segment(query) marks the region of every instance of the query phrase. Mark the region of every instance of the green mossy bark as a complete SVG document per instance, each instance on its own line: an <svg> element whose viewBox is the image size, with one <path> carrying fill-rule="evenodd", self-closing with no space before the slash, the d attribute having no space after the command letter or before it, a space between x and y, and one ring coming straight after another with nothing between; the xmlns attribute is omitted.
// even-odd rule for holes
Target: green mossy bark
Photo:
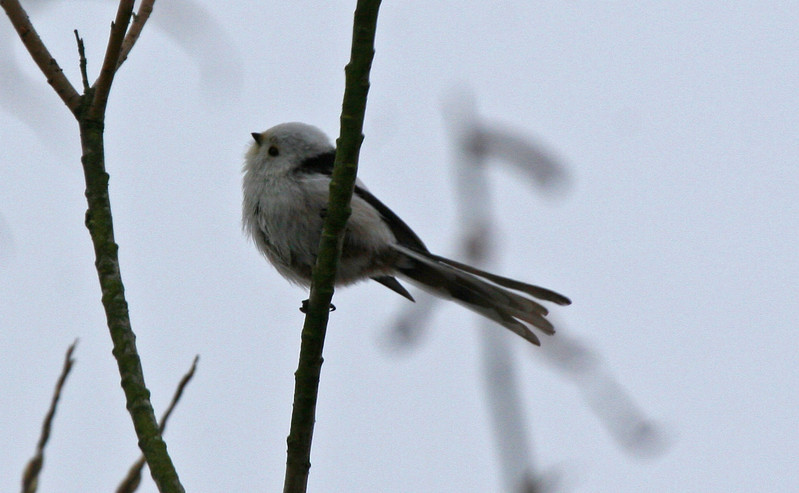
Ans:
<svg viewBox="0 0 799 493"><path fill-rule="evenodd" d="M118 247L114 240L112 216L108 192L109 175L105 171L103 138L105 111L113 80L121 62L121 54L133 13L134 0L120 0L114 22L112 22L103 64L97 81L90 87L87 79L86 64L83 42L76 31L84 93L80 96L69 81L36 32L26 12L17 0L0 0L0 6L6 13L29 53L56 92L79 122L82 150L82 164L85 178L88 207L85 221L93 242L96 259L95 263L102 292L102 301L113 343L113 354L117 360L126 401L142 451L148 463L153 478L160 492L180 493L184 491L162 439L150 400L150 394L145 385L141 364L136 348L118 262ZM134 36L129 39L126 53L131 49L155 0L144 0L140 5L139 25Z"/></svg>
<svg viewBox="0 0 799 493"><path fill-rule="evenodd" d="M344 229L351 212L350 204L357 172L359 151L363 138L362 130L369 85L369 74L374 54L374 42L380 0L359 0L355 9L351 58L345 69L346 84L342 107L340 136L337 140L337 150L330 188L329 204L322 233L317 261L313 274L313 279L302 336L299 364L295 376L295 391L290 433L287 442L288 447L284 493L301 493L306 491L310 464L310 455L320 374L323 359L322 354L337 267L341 254Z"/></svg>
<svg viewBox="0 0 799 493"><path fill-rule="evenodd" d="M118 246L115 242L108 188L109 177L104 165L103 122L79 117L82 152L82 162L86 185L86 195L88 206L85 223L90 233L95 253L95 264L102 292L102 300L113 345L112 352L117 362L121 378L121 385L126 397L126 405L132 419L142 452L147 460L153 478L160 492L180 493L184 491L162 438L150 399L150 393L145 384L141 362L136 348L135 335L132 330L118 260Z"/></svg>

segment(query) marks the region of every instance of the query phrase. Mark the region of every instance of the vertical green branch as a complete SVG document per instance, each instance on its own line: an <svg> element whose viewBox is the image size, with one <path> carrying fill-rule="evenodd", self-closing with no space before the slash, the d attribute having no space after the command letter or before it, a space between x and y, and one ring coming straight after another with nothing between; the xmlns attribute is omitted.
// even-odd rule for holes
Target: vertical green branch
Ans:
<svg viewBox="0 0 799 493"><path fill-rule="evenodd" d="M369 86L369 74L374 54L374 41L380 0L358 0L354 16L353 37L350 61L345 69L346 83L340 120L341 128L330 187L329 203L321 238L303 330L299 362L295 377L295 390L290 433L287 440L288 447L284 493L301 493L306 491L310 462L310 457L324 341L338 263L341 255L345 226L350 214L350 202L356 178L359 152L363 137L363 123Z"/></svg>

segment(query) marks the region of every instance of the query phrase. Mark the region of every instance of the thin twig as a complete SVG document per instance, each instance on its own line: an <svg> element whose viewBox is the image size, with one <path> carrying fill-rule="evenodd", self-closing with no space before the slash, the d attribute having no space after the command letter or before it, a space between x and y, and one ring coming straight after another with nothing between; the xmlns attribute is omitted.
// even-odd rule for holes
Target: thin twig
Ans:
<svg viewBox="0 0 799 493"><path fill-rule="evenodd" d="M300 360L295 376L295 389L290 433L287 440L288 446L284 493L302 493L306 491L310 462L310 456L324 341L328 319L328 308L333 295L333 287L342 247L344 230L350 213L350 202L356 177L359 151L363 139L362 130L369 84L369 74L374 53L374 41L380 0L358 0L354 16L353 37L350 61L345 69L346 82L341 115L341 129L330 186L329 203L322 232L305 321L301 338Z"/></svg>
<svg viewBox="0 0 799 493"><path fill-rule="evenodd" d="M152 12L155 0L143 0L133 18L133 20L123 42L121 52L117 64L117 70L125 61L139 37L146 22Z"/></svg>
<svg viewBox="0 0 799 493"><path fill-rule="evenodd" d="M88 79L87 70L87 60L85 54L85 48L82 37L80 37L77 29L75 29L74 32L77 44L79 56L79 63L82 81L85 95L91 90Z"/></svg>
<svg viewBox="0 0 799 493"><path fill-rule="evenodd" d="M102 67L99 75L93 86L94 96L89 111L88 117L94 119L104 115L110 90L116 71L123 41L132 15L134 0L120 0L115 20L111 25L108 43Z"/></svg>
<svg viewBox="0 0 799 493"><path fill-rule="evenodd" d="M191 368L183 377L178 385L171 402L160 420L159 431L163 434L168 420L182 395L183 391L194 375L198 362L199 356L195 356ZM146 459L142 456L131 466L127 475L117 488L116 493L133 493L139 486L141 479L141 473Z"/></svg>
<svg viewBox="0 0 799 493"><path fill-rule="evenodd" d="M23 474L22 489L22 493L33 493L37 490L39 475L43 466L44 454L44 450L49 439L52 424L62 389L74 363L72 355L78 341L76 340L69 347L66 353L63 367L59 378L56 385L49 409L44 421L34 457L28 463Z"/></svg>
<svg viewBox="0 0 799 493"><path fill-rule="evenodd" d="M177 387L172 399L161 420L159 427L159 431L163 433L165 429L167 421L180 399L185 388L194 376L199 358L199 354L194 359L190 369L182 378Z"/></svg>
<svg viewBox="0 0 799 493"><path fill-rule="evenodd" d="M58 64L44 44L31 23L28 15L17 0L0 0L0 5L5 11L23 43L33 59L45 76L48 82L73 114L77 112L81 103L81 97L66 77Z"/></svg>

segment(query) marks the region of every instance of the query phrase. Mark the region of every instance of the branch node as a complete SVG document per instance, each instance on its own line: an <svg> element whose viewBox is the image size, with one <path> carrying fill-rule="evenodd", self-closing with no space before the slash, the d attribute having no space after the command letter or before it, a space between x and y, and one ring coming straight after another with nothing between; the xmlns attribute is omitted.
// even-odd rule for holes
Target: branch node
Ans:
<svg viewBox="0 0 799 493"><path fill-rule="evenodd" d="M185 388L192 378L196 370L197 364L200 356L196 355L189 371L183 377L179 383L170 404L161 419L159 427L159 431L163 434L168 420L172 412L180 399ZM131 467L127 475L117 488L116 493L133 493L138 487L141 481L141 473L145 464L145 460L142 455Z"/></svg>

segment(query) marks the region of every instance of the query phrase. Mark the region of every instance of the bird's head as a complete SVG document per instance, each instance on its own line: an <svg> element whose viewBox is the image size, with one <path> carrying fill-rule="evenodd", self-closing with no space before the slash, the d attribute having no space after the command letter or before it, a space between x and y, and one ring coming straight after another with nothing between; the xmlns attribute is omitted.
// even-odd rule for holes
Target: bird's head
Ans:
<svg viewBox="0 0 799 493"><path fill-rule="evenodd" d="M246 154L244 167L246 172L277 174L283 174L292 172L308 159L330 152L335 149L329 138L318 128L304 123L292 122L277 125L261 133L252 133L253 142Z"/></svg>

